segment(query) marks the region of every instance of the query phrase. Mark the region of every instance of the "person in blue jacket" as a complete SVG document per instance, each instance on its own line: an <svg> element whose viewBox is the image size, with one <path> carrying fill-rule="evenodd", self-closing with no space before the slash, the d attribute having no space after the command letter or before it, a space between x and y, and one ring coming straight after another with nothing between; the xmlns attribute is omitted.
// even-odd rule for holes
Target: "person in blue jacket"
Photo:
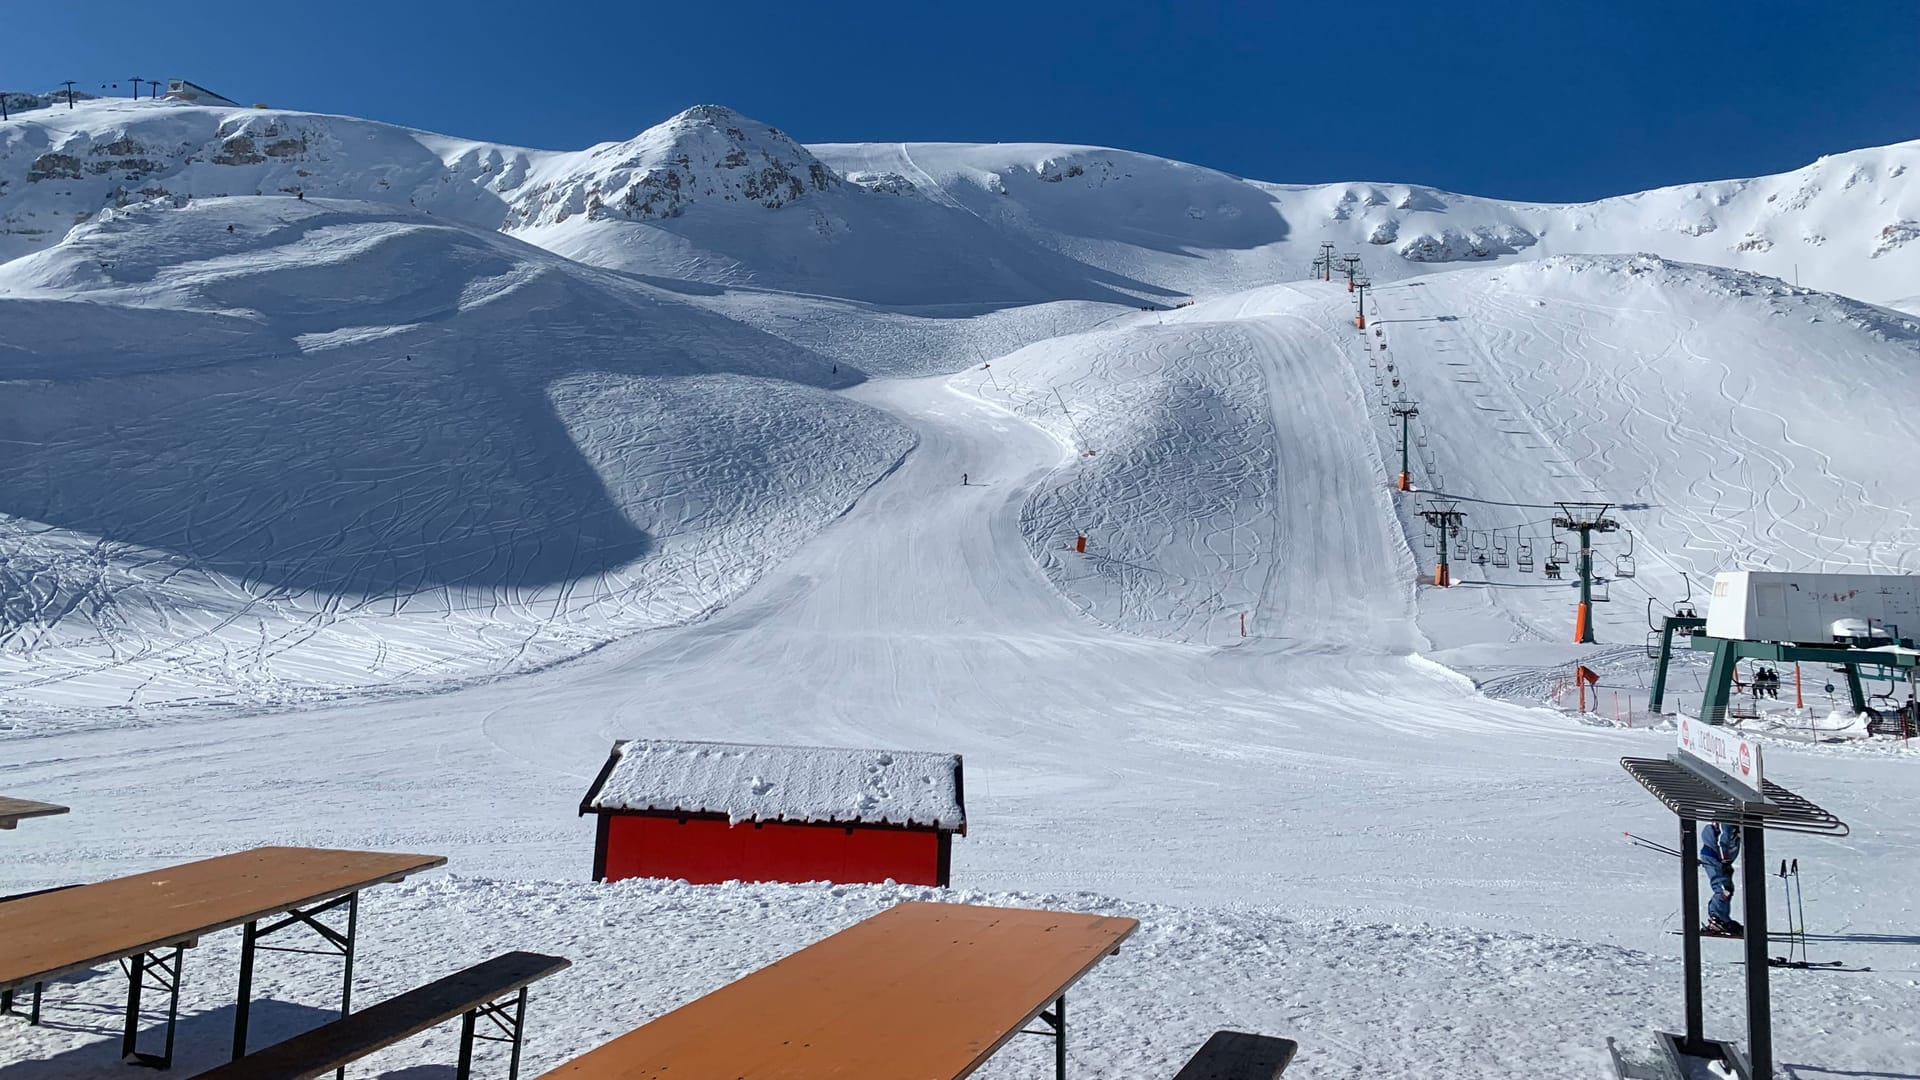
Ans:
<svg viewBox="0 0 1920 1080"><path fill-rule="evenodd" d="M1740 852L1741 838L1739 825L1716 822L1707 824L1703 829L1699 860L1706 872L1713 892L1708 905L1708 916L1705 928L1708 932L1738 937L1743 935L1745 928L1731 917L1730 902L1734 893L1733 877L1735 864Z"/></svg>

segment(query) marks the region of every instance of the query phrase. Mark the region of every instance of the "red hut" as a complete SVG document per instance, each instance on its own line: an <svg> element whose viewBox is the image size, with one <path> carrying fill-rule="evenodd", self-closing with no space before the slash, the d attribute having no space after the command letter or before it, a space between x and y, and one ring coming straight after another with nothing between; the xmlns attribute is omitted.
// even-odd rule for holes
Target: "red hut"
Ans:
<svg viewBox="0 0 1920 1080"><path fill-rule="evenodd" d="M593 879L606 882L631 877L679 878L690 882L765 881L895 882L948 886L952 837L965 834L961 757L955 754L778 746L642 739L616 742L609 758L581 804L580 813L598 815Z"/></svg>

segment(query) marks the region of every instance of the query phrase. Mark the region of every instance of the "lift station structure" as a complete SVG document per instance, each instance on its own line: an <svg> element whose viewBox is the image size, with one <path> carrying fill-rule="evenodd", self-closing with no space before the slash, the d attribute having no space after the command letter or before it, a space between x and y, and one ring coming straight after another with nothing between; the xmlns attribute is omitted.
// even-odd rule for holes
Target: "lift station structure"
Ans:
<svg viewBox="0 0 1920 1080"><path fill-rule="evenodd" d="M1649 701L1650 712L1663 713L1672 636L1692 632L1692 649L1712 654L1698 717L1709 726L1725 724L1732 696L1735 667L1741 659L1829 665L1843 674L1855 714L1869 710L1860 674L1864 668L1888 679L1905 678L1911 688L1920 657L1912 635L1920 625L1920 577L1901 575L1780 573L1756 571L1734 571L1717 574L1705 620L1686 612L1666 618Z"/></svg>

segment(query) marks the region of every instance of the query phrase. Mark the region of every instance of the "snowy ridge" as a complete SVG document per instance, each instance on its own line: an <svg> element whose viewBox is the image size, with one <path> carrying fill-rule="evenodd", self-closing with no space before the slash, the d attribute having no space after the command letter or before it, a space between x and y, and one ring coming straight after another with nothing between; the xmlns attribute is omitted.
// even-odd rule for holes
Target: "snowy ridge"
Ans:
<svg viewBox="0 0 1920 1080"><path fill-rule="evenodd" d="M583 810L667 811L692 814L724 814L730 822L877 823L931 827L964 833L966 824L959 783L961 758L954 754L642 739L617 742L605 777L583 804Z"/></svg>
<svg viewBox="0 0 1920 1080"><path fill-rule="evenodd" d="M1344 183L1305 186L1264 183L1129 151L1055 144L800 144L777 130L720 106L697 106L623 142L568 152L489 145L343 117L103 99L70 110L34 111L0 128L0 260L45 248L102 209L163 196L307 195L380 201L490 229L508 229L571 258L617 269L721 285L780 288L890 304L1006 303L1069 299L1157 303L1298 276L1324 240L1364 255L1375 280L1393 280L1455 262L1505 262L1556 254L1637 251L1755 271L1871 301L1892 302L1920 291L1920 142L1849 151L1776 176L1687 184L1581 204L1555 205L1485 199L1412 184Z"/></svg>
<svg viewBox="0 0 1920 1080"><path fill-rule="evenodd" d="M503 236L361 202L281 199L160 200L100 216L54 249L0 266L0 309L11 388L0 411L14 449L0 466L1 700L27 712L211 702L290 703L372 688L412 689L542 666L634 631L693 619L736 593L843 509L908 449L911 434L874 410L808 385L833 381L829 362L659 291L583 268ZM85 312L88 335L72 334L76 310Z"/></svg>

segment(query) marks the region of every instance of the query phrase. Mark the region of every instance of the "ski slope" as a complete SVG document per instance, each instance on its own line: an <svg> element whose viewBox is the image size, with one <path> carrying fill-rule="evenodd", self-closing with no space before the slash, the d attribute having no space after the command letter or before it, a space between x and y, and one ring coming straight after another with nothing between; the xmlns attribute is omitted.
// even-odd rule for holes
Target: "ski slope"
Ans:
<svg viewBox="0 0 1920 1080"><path fill-rule="evenodd" d="M28 889L266 841L445 852L456 875L369 894L364 985L393 988L416 976L422 952L460 941L445 963L515 944L571 955L581 969L538 990L530 1068L551 1064L913 891L878 887L585 887L592 833L575 806L615 737L697 738L935 749L966 755L970 831L954 857L957 898L1135 912L1150 928L1076 999L1075 1068L1122 1078L1166 1075L1212 1027L1241 1025L1302 1038L1301 1075L1537 1075L1602 1076L1607 1034L1628 1041L1678 1014L1671 863L1620 843L1620 830L1665 836L1672 820L1618 771L1617 756L1663 752L1672 733L1581 727L1554 713L1487 699L1447 668L1358 638L1307 648L1276 634L1230 650L1114 632L1077 612L1032 558L1021 525L1029 499L1077 459L1046 431L935 379L868 384L851 393L912 429L916 449L846 513L710 619L615 642L574 663L439 696L176 720L152 731L96 729L15 741L32 752L3 771L9 790L70 793L75 831L20 830L0 885ZM1920 1003L1903 950L1918 849L1910 754L1778 746L1768 762L1857 821L1855 841L1782 840L1769 853L1803 860L1821 954L1877 971L1777 980L1785 1060L1859 1071L1897 1071L1917 1047L1901 1018ZM26 1032L19 1075L107 1076L119 1068L111 1037L112 979L55 986L52 1014L109 1019ZM198 957L187 1010L204 1056L232 950L223 940ZM288 965L260 986L282 1002L281 1031L308 1024L332 976ZM444 1032L375 1058L370 1076L444 1053ZM1734 966L1713 953L1714 1027L1731 1029ZM1036 1062L1021 1047L983 1075L1022 1076ZM1247 338L1250 362L1285 364L1286 350ZM130 753L165 784L126 784ZM1277 570L1308 591L1316 561ZM1368 581L1357 599L1394 590Z"/></svg>
<svg viewBox="0 0 1920 1080"><path fill-rule="evenodd" d="M1837 155L1785 176L1694 185L1569 208L1493 202L1402 184L1275 186L1118 150L1033 144L812 146L728 110L701 106L624 142L573 152L499 147L336 116L95 101L0 127L0 756L0 789L76 807L6 835L0 894L108 876L265 842L442 852L452 873L369 893L360 1001L511 946L567 954L576 968L536 989L529 1070L545 1068L904 896L1133 913L1144 931L1076 996L1075 1072L1163 1078L1218 1026L1299 1037L1299 1076L1605 1076L1607 1036L1633 1042L1678 1016L1673 865L1619 835L1672 836L1672 819L1619 772L1618 757L1665 753L1673 733L1586 722L1484 691L1540 683L1573 660L1635 675L1645 601L1672 602L1722 568L1914 570L1911 467L1920 330L1883 301L1920 290L1909 144ZM951 894L887 886L587 885L593 831L576 806L615 738L710 739L963 753L970 833L956 848ZM1781 972L1779 1044L1796 1074L1904 1075L1919 1054L1912 932L1920 875L1913 750L1891 739L1825 744L1769 740L1770 771L1853 822L1851 838L1771 843L1806 867L1815 953L1871 972ZM1435 591L1419 508L1444 495L1468 510L1467 536L1547 544L1554 499L1608 500L1633 536L1638 573L1619 575L1624 535L1603 538L1600 647L1571 646L1571 585L1456 559L1457 588ZM52 986L47 1027L5 1027L0 1080L118 1075L115 978L105 971ZM194 953L182 1067L213 1064L234 951L228 934ZM292 963L261 973L260 1038L309 1026L335 974ZM1298 280L1322 241L1361 251L1376 282L1363 334L1344 284ZM1390 491L1398 448L1385 406L1402 390L1419 401L1414 494ZM364 1075L409 1075L449 1046L443 1030L371 1059ZM1710 950L1711 1026L1732 1033L1736 967ZM1027 1075L1040 1046L1013 1048L981 1075Z"/></svg>

